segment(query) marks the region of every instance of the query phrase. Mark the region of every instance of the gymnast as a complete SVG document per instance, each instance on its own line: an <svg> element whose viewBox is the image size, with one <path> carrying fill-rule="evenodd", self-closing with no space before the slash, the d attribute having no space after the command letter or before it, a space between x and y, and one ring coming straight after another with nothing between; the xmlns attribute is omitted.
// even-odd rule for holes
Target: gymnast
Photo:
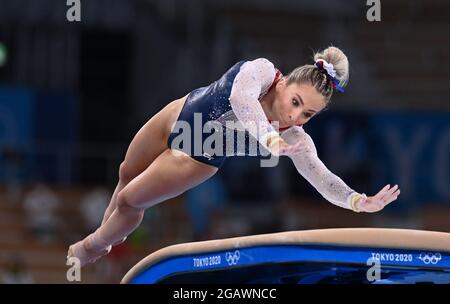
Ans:
<svg viewBox="0 0 450 304"><path fill-rule="evenodd" d="M319 113L328 105L334 91L343 92L348 80L348 61L346 56L339 48L329 47L314 55L314 64L299 66L285 76L266 58L237 62L220 79L205 87L194 90L187 95L170 103L148 121L134 137L119 168L119 181L99 228L82 240L69 246L68 257L78 257L82 266L92 263L110 252L112 247L121 243L140 225L146 209L183 193L210 178L217 172L228 154L211 155L202 151L193 155L173 147L177 134L173 128L178 121L193 123L195 115L200 115L204 122L231 120L240 122L247 133L272 155L289 157L300 174L328 201L340 207L359 212L378 212L388 204L396 200L400 193L398 186L385 185L375 196L367 196L352 189L337 176L330 172L319 158L313 141L302 126ZM200 146L205 139L204 133L200 139Z"/></svg>

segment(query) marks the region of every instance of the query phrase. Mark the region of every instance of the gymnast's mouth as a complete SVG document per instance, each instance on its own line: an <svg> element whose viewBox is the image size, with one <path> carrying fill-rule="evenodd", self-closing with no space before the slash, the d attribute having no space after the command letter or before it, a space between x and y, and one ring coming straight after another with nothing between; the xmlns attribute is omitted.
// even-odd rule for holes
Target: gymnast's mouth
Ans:
<svg viewBox="0 0 450 304"><path fill-rule="evenodd" d="M286 127L291 126L291 124L287 122L288 121L283 118L285 117L280 117L280 121L277 123L279 123L279 127Z"/></svg>

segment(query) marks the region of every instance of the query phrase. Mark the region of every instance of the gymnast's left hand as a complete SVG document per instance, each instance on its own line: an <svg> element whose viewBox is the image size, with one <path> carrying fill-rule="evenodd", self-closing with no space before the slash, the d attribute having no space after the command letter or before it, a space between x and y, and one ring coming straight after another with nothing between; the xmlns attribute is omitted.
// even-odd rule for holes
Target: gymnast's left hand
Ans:
<svg viewBox="0 0 450 304"><path fill-rule="evenodd" d="M397 199L400 194L400 190L396 184L393 188L388 184L375 195L367 197L363 196L356 203L356 207L358 211L372 213L377 212L381 210L386 206Z"/></svg>

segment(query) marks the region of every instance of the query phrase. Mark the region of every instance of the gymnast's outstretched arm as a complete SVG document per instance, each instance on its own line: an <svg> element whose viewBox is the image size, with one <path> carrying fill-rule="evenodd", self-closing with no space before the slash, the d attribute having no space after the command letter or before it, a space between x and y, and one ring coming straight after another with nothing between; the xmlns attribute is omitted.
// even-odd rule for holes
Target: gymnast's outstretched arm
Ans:
<svg viewBox="0 0 450 304"><path fill-rule="evenodd" d="M310 136L306 133L302 127L295 126L288 129L282 135L286 142L298 145L302 149L298 153L289 156L293 161L296 168L303 177L328 201L340 207L356 211L375 212L381 210L388 204L396 199L400 192L397 186L390 188L390 185L385 186L379 193L372 197L368 197L364 194L360 194L348 186L344 181L329 170L318 157L314 143Z"/></svg>

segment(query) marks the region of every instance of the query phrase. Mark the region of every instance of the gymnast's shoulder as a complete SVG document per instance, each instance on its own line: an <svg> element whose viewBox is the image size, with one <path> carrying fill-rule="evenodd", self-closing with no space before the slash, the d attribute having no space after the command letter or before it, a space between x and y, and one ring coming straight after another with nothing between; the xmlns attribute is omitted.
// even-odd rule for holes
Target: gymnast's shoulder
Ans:
<svg viewBox="0 0 450 304"><path fill-rule="evenodd" d="M247 66L251 66L254 68L268 70L275 70L275 67L273 63L268 59L263 57L260 57L258 58L246 61L245 64Z"/></svg>

